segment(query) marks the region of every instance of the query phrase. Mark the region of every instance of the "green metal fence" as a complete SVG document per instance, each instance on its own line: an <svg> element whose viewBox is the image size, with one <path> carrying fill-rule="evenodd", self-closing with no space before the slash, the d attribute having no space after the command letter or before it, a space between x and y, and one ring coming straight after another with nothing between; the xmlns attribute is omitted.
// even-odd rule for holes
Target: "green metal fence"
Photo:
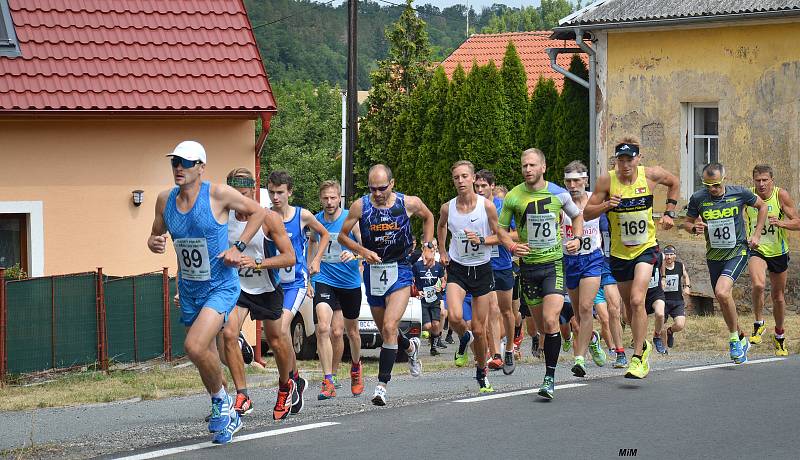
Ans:
<svg viewBox="0 0 800 460"><path fill-rule="evenodd" d="M173 297L176 290L174 279L169 277L166 269L159 272L123 277L104 276L101 269L95 272L6 281L0 268L0 380L8 373L27 373L51 369L96 364L106 370L109 362L136 362L162 357L168 360L185 354L183 347L186 330L180 322L180 310L175 307Z"/></svg>

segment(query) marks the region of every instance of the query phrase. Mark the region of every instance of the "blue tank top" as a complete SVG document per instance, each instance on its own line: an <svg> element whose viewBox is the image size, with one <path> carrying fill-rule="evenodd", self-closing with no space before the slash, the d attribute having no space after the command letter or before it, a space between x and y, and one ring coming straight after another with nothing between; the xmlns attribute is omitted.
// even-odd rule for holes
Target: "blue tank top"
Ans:
<svg viewBox="0 0 800 460"><path fill-rule="evenodd" d="M359 223L363 246L376 253L381 258L383 263L393 262L408 263L408 255L413 244L411 224L406 211L403 194L396 192L396 199L391 208L378 208L372 205L368 194L362 197L362 216Z"/></svg>
<svg viewBox="0 0 800 460"><path fill-rule="evenodd" d="M348 210L343 210L339 218L332 222L325 221L324 211L321 211L315 215L316 219L326 228L330 235L330 243L324 248L319 248L323 253L322 263L320 265L320 272L313 277L313 282L320 282L336 288L347 289L353 289L361 287L361 278L358 261L354 259L352 261L345 263L338 261L341 253L343 249L337 240L342 225L348 214ZM355 241L355 236L351 233L349 237Z"/></svg>
<svg viewBox="0 0 800 460"><path fill-rule="evenodd" d="M173 242L177 256L180 276L179 285L180 295L189 298L204 298L217 288L228 288L239 289L237 269L226 265L216 256L228 248L228 225L217 222L212 211L210 201L210 183L204 180L192 209L184 214L177 209L176 200L180 187L175 187L170 193L163 215L164 220Z"/></svg>
<svg viewBox="0 0 800 460"><path fill-rule="evenodd" d="M295 252L296 262L295 266L279 269L279 277L281 286L284 290L291 289L297 289L306 287L308 273L306 261L306 240L302 225L302 207L295 207L295 214L291 220L283 223ZM271 239L266 238L268 252L272 255L277 254L277 249Z"/></svg>
<svg viewBox="0 0 800 460"><path fill-rule="evenodd" d="M512 254L506 249L504 245L500 244L494 247L498 250L496 252L492 250L493 257L491 258L491 262L493 270L506 270L512 268ZM498 217L502 209L503 200L496 197L493 200L497 211Z"/></svg>

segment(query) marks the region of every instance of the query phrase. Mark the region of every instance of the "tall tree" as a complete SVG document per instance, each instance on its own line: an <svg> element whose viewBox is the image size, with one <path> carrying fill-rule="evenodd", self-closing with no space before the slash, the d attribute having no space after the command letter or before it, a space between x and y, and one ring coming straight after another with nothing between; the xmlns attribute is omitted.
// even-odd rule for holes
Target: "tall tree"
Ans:
<svg viewBox="0 0 800 460"><path fill-rule="evenodd" d="M548 160L548 169L546 176L549 180L553 178L554 169L553 168L556 163L555 135L554 130L554 112L559 99L559 95L553 80L540 76L532 94L528 109L527 122L528 143L526 148L535 147L543 151Z"/></svg>
<svg viewBox="0 0 800 460"><path fill-rule="evenodd" d="M512 41L509 40L500 72L506 102L511 140L514 151L521 152L527 142L526 119L528 101L527 78L524 67Z"/></svg>
<svg viewBox="0 0 800 460"><path fill-rule="evenodd" d="M421 142L418 148L415 177L419 183L418 194L436 215L436 206L444 201L450 188L450 177L446 174L439 174L438 171L448 171L450 158L446 156L440 148L445 130L448 98L450 84L442 67L438 67L435 72L427 93L426 108L422 130ZM464 76L462 68L460 79L463 83Z"/></svg>
<svg viewBox="0 0 800 460"><path fill-rule="evenodd" d="M461 156L460 145L461 139L465 137L464 126L462 122L466 99L466 73L459 62L452 76L452 80L449 85L446 97L446 104L443 110L444 125L438 150L436 171L449 171L449 167Z"/></svg>
<svg viewBox="0 0 800 460"><path fill-rule="evenodd" d="M395 169L398 163L397 156L392 155L388 148L395 133L394 127L398 117L406 108L409 103L412 90L420 83L431 77L430 48L425 22L418 17L411 5L411 0L406 0L406 6L398 21L387 29L386 36L390 43L389 57L379 62L378 69L371 74L372 89L367 100L367 113L360 124L359 144L356 151L355 166L356 187L362 190L366 189L367 173L370 166L376 163L384 163Z"/></svg>
<svg viewBox="0 0 800 460"><path fill-rule="evenodd" d="M566 78L555 112L556 153L559 175L563 172L563 168L572 160L580 160L589 166L589 114L588 89ZM588 70L580 55L574 54L569 67L569 71L588 81Z"/></svg>

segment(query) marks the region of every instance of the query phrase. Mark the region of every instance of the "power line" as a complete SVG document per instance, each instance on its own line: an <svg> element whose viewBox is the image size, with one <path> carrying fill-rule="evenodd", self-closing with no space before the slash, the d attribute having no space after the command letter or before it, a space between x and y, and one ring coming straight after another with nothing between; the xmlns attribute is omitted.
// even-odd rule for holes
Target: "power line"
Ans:
<svg viewBox="0 0 800 460"><path fill-rule="evenodd" d="M440 13L434 13L426 11L421 11L415 8L411 7L412 10L420 14L441 17L447 19L453 19ZM401 4L386 0L376 0L383 3L405 8L407 4Z"/></svg>
<svg viewBox="0 0 800 460"><path fill-rule="evenodd" d="M330 0L323 3L315 3L314 6L304 9L281 18L265 23L257 25L252 27L253 30L271 25L285 20L301 14L317 8L321 6L328 5L332 3L337 0Z"/></svg>

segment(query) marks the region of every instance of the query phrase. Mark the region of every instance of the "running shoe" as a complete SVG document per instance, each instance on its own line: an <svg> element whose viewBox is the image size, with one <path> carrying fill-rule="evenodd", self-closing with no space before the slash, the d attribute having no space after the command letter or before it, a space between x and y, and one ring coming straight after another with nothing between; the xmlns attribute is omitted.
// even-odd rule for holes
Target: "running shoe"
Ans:
<svg viewBox="0 0 800 460"><path fill-rule="evenodd" d="M766 323L764 322L760 323L754 322L754 331L750 338L749 342L754 344L758 344L762 343L762 336L766 329Z"/></svg>
<svg viewBox="0 0 800 460"><path fill-rule="evenodd" d="M593 335L592 340L589 345L589 350L591 354L592 358L594 362L598 367L602 367L606 364L607 358L606 354L602 347L599 335L597 331L593 331L592 334Z"/></svg>
<svg viewBox="0 0 800 460"><path fill-rule="evenodd" d="M439 336L436 341L436 347L439 348L443 349L447 349L447 346L443 341L441 337L442 336Z"/></svg>
<svg viewBox="0 0 800 460"><path fill-rule="evenodd" d="M294 392L292 400L291 413L294 414L300 413L304 407L304 392L307 386L307 381L301 377L297 377L299 378L295 381L296 385L296 391Z"/></svg>
<svg viewBox="0 0 800 460"><path fill-rule="evenodd" d="M670 326L667 330L667 346L671 349L674 345L674 334Z"/></svg>
<svg viewBox="0 0 800 460"><path fill-rule="evenodd" d="M552 400L554 397L554 378L550 376L545 376L543 382L538 391L538 395L546 399Z"/></svg>
<svg viewBox="0 0 800 460"><path fill-rule="evenodd" d="M737 364L742 364L748 361L747 353L749 350L750 346L749 342L746 337L742 337L739 341L739 347L741 350L741 354L738 359L733 360Z"/></svg>
<svg viewBox="0 0 800 460"><path fill-rule="evenodd" d="M241 393L237 393L234 405L234 410L240 415L248 415L253 411L254 407L252 402L249 397Z"/></svg>
<svg viewBox="0 0 800 460"><path fill-rule="evenodd" d="M234 411L230 421L224 430L216 433L212 441L213 444L226 444L231 442L235 433L236 433L242 428L242 424L240 416Z"/></svg>
<svg viewBox="0 0 800 460"><path fill-rule="evenodd" d="M585 377L586 373L585 364L585 358L582 356L575 356L575 363L571 369L573 374L578 377Z"/></svg>
<svg viewBox="0 0 800 460"><path fill-rule="evenodd" d="M524 337L521 330L520 331L519 335L515 336L513 340L515 347L520 347Z"/></svg>
<svg viewBox="0 0 800 460"><path fill-rule="evenodd" d="M642 360L637 357L632 357L624 377L631 379L641 379L645 378L647 374L643 365Z"/></svg>
<svg viewBox="0 0 800 460"><path fill-rule="evenodd" d="M503 373L506 375L512 375L515 369L515 364L514 355L513 351L505 351L504 356L503 369Z"/></svg>
<svg viewBox="0 0 800 460"><path fill-rule="evenodd" d="M239 339L238 339L244 363L248 365L252 363L254 359L254 352L252 347L246 340L243 334L240 331L239 335Z"/></svg>
<svg viewBox="0 0 800 460"><path fill-rule="evenodd" d="M491 384L489 382L486 375L486 368L482 369L476 368L476 379L479 385L479 393L482 394L487 393L491 393L495 391Z"/></svg>
<svg viewBox="0 0 800 460"><path fill-rule="evenodd" d="M436 347L434 346L433 345L430 349L430 355L433 356L438 356L440 353Z"/></svg>
<svg viewBox="0 0 800 460"><path fill-rule="evenodd" d="M641 361L644 376L640 378L646 377L649 373L650 368L649 361L649 357L654 346L649 342L646 339L643 343L643 349Z"/></svg>
<svg viewBox="0 0 800 460"><path fill-rule="evenodd" d="M504 365L503 359L498 355L496 355L487 361L487 365L489 369L494 371L502 369Z"/></svg>
<svg viewBox="0 0 800 460"><path fill-rule="evenodd" d="M454 362L457 367L464 367L467 363L468 359L468 355L467 350L474 340L474 337L471 331L467 331L460 339L459 350L455 354Z"/></svg>
<svg viewBox="0 0 800 460"><path fill-rule="evenodd" d="M659 337L653 337L653 344L657 352L661 354L667 354L668 352L666 348L664 346L663 340Z"/></svg>
<svg viewBox="0 0 800 460"><path fill-rule="evenodd" d="M351 391L354 396L358 396L362 394L364 390L364 386L362 378L362 370L361 363L359 360L357 367L355 371L351 370L350 374L351 378Z"/></svg>
<svg viewBox="0 0 800 460"><path fill-rule="evenodd" d="M614 349L613 348L609 348L606 352L607 358L608 360L612 360L616 358L616 353Z"/></svg>
<svg viewBox="0 0 800 460"><path fill-rule="evenodd" d="M386 406L386 388L382 385L378 384L375 388L372 400L372 403L377 406Z"/></svg>
<svg viewBox="0 0 800 460"><path fill-rule="evenodd" d="M341 384L338 379L336 374L335 374L333 375L332 376L332 382L335 389L340 389L342 385Z"/></svg>
<svg viewBox="0 0 800 460"><path fill-rule="evenodd" d="M788 351L785 345L785 337L778 338L774 335L772 335L772 339L775 350L776 356L788 356Z"/></svg>
<svg viewBox="0 0 800 460"><path fill-rule="evenodd" d="M540 358L542 353L539 342L539 336L538 334L532 338L532 343L531 348L532 356L535 358Z"/></svg>
<svg viewBox="0 0 800 460"><path fill-rule="evenodd" d="M454 343L454 339L452 337L452 329L449 329L445 339L445 342L449 344L453 344Z"/></svg>
<svg viewBox="0 0 800 460"><path fill-rule="evenodd" d="M231 397L226 394L224 398L211 398L211 416L209 420L208 427L209 432L216 433L223 431L227 427L231 420L231 415L233 402Z"/></svg>
<svg viewBox="0 0 800 460"><path fill-rule="evenodd" d="M413 346L413 351L409 355L408 363L410 371L411 377L419 377L421 373L422 367L421 361L419 359L419 355L420 339L416 337L410 338L410 342Z"/></svg>
<svg viewBox="0 0 800 460"><path fill-rule="evenodd" d="M738 364L738 362L742 357L744 355L741 341L737 341L731 340L729 344L730 357L733 362Z"/></svg>
<svg viewBox="0 0 800 460"><path fill-rule="evenodd" d="M284 390L279 389L275 406L273 412L273 420L281 420L286 418L292 411L293 404L292 403L297 392L297 385L295 381L290 378L288 383L288 387Z"/></svg>
<svg viewBox="0 0 800 460"><path fill-rule="evenodd" d="M421 339L429 339L430 335L429 331L422 331L421 335Z"/></svg>
<svg viewBox="0 0 800 460"><path fill-rule="evenodd" d="M572 347L572 343L573 335L571 332L569 338L564 340L562 343L562 351L564 352L568 352L570 351Z"/></svg>
<svg viewBox="0 0 800 460"><path fill-rule="evenodd" d="M337 395L332 381L327 379L323 379L321 386L321 390L318 396L318 400L325 400L333 398Z"/></svg>
<svg viewBox="0 0 800 460"><path fill-rule="evenodd" d="M628 366L628 361L626 356L625 353L617 353L613 367L619 369L624 368Z"/></svg>

